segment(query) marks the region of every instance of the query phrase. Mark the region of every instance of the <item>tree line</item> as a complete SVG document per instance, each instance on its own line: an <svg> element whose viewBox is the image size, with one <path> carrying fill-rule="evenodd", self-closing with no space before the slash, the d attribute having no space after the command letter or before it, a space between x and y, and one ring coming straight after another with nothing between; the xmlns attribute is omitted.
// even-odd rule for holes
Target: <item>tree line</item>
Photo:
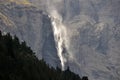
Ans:
<svg viewBox="0 0 120 80"><path fill-rule="evenodd" d="M0 80L87 80L89 79L85 76L81 78L77 75L70 71L69 68L67 70L63 71L62 72L60 68L53 69L55 68L53 68L48 66L44 61L45 60L38 60L36 56L35 57L35 53L29 48L31 47L27 47L25 42L21 42L21 44L19 40L15 35L14 38L8 33L9 34L3 35L2 35L1 31L0 33Z"/></svg>

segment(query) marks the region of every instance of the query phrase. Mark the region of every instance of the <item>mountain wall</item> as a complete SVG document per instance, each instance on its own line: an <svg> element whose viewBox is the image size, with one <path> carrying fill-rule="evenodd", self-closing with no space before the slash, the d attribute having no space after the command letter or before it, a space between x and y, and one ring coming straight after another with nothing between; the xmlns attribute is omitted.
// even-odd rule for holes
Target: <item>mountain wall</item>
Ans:
<svg viewBox="0 0 120 80"><path fill-rule="evenodd" d="M120 1L118 0L64 0L52 0L54 1L46 0L30 0L32 4L32 5L19 5L15 3L7 4L0 4L0 24L0 28L3 32L4 35L6 31L12 34L16 34L20 39L21 40L26 41L29 46L35 51L37 56L39 59L44 58L46 62L50 64L52 66L58 66L62 67L63 64L64 66L65 70L68 65L72 71L80 75L81 76L88 76L90 80L119 80L120 78L120 44L120 6L119 7ZM57 33L54 32L56 31Z"/></svg>
<svg viewBox="0 0 120 80"><path fill-rule="evenodd" d="M19 37L20 41L26 41L28 46L31 46L32 50L36 53L36 57L37 55L39 59L45 58L44 59L50 64L52 64L52 66L56 66L56 63L59 67L60 66L59 64L60 62L58 57L56 53L57 49L56 49L54 40L53 35L53 33L51 25L50 19L47 14L44 13L41 9L37 9L35 6L31 5L20 5L13 2L6 3L2 4L0 4L0 30L5 34L10 31L11 35L15 35Z"/></svg>

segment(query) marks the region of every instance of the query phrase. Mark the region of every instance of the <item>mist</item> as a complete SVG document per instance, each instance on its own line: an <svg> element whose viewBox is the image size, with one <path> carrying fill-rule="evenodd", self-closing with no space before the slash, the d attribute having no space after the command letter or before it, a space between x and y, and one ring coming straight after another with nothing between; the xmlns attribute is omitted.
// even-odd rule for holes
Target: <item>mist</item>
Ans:
<svg viewBox="0 0 120 80"><path fill-rule="evenodd" d="M48 1L47 5L48 5L47 9L49 14L49 16L51 19L53 27L54 38L56 43L57 53L59 58L61 62L62 71L63 70L65 70L65 64L67 61L66 57L63 55L67 53L62 51L65 49L67 49L66 46L67 45L69 44L66 43L67 33L66 35L67 31L66 33L66 28L64 24L61 22L63 21L62 17L58 12L55 6L52 6L56 3L58 2L53 1L53 3L51 3Z"/></svg>

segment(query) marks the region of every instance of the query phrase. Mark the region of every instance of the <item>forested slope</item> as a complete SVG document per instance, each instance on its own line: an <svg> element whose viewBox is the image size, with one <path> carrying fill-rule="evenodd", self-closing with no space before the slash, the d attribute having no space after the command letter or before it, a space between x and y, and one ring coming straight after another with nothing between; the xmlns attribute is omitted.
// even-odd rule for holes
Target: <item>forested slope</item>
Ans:
<svg viewBox="0 0 120 80"><path fill-rule="evenodd" d="M34 54L34 52L29 48L31 47L27 47L25 42L21 42L21 44L16 36L14 38L9 35L11 34L3 35L2 35L0 31L0 80L88 80L87 77L83 77L82 79L77 75L70 71L69 68L65 71L61 71L61 69L57 68L56 69L52 68L49 67L44 61L45 60L38 60Z"/></svg>

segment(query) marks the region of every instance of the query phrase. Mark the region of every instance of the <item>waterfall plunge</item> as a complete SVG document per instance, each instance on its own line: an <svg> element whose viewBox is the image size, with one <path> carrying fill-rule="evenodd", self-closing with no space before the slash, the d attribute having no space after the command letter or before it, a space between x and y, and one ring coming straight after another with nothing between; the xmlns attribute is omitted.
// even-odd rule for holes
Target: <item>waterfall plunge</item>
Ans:
<svg viewBox="0 0 120 80"><path fill-rule="evenodd" d="M63 24L62 22L62 18L58 13L56 10L52 10L50 14L50 19L51 17L53 29L54 37L56 44L57 52L60 59L61 63L62 70L65 70L65 65L66 59L64 55L66 53L63 53L63 48L67 47L66 46L66 39L67 41L66 36L66 28Z"/></svg>

